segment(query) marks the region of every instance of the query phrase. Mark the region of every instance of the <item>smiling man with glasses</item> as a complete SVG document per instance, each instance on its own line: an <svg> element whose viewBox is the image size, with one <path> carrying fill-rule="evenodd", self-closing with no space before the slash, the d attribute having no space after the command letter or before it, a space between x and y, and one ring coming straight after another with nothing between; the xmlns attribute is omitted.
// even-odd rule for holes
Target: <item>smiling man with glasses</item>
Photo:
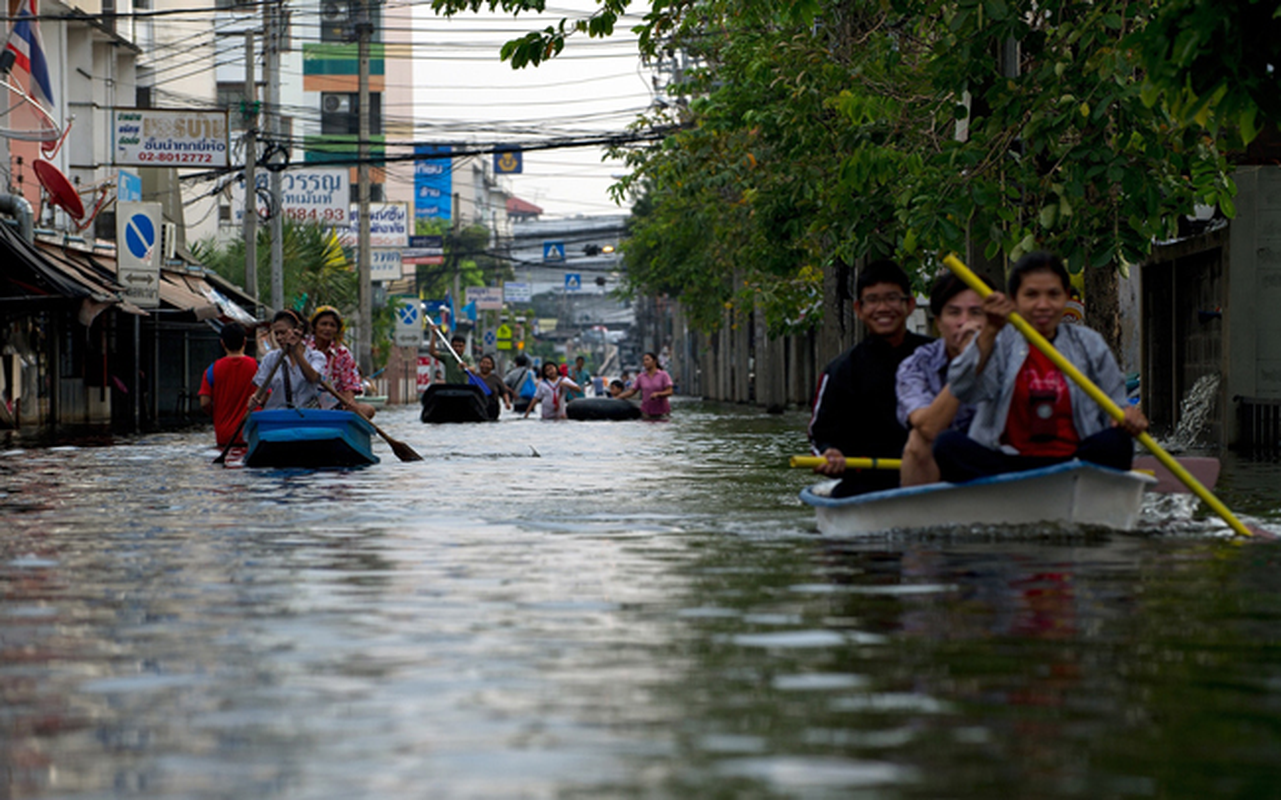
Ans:
<svg viewBox="0 0 1281 800"><path fill-rule="evenodd" d="M906 330L907 319L916 307L908 276L894 261L884 260L871 263L860 272L856 284L855 314L864 324L867 334L863 341L830 363L822 374L815 397L808 434L814 453L827 459L815 472L843 478L832 494L834 498L898 487L899 473L890 469L845 473L844 457L901 458L908 434L897 418L896 372L899 364L920 346L932 340Z"/></svg>

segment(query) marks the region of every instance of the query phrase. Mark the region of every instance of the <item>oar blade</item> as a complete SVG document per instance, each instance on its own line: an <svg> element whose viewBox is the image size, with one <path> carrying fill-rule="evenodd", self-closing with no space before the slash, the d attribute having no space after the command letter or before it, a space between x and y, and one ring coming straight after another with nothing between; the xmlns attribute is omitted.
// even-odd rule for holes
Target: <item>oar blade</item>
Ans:
<svg viewBox="0 0 1281 800"><path fill-rule="evenodd" d="M386 439L393 452L400 461L405 462L422 461L423 457L407 444L401 441L388 438Z"/></svg>

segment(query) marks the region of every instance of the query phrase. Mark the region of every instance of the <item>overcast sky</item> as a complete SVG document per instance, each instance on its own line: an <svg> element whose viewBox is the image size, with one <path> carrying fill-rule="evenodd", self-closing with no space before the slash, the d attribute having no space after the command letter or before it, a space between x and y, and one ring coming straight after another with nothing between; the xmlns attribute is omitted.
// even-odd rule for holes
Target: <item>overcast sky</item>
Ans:
<svg viewBox="0 0 1281 800"><path fill-rule="evenodd" d="M499 47L507 40L557 22L563 16L581 17L596 6L589 0L561 0L543 16L512 17L500 14L462 14L451 19L436 16L427 3L414 6L416 140L437 137L477 143L620 133L653 101L652 71L642 65L636 51L636 37L628 29L639 20L639 13L621 24L613 37L603 40L572 36L560 56L539 66L516 70L498 59ZM600 147L532 151L524 155L523 174L509 177L508 188L517 196L542 207L549 216L620 214L607 192L612 176L625 172L620 162L603 162Z"/></svg>

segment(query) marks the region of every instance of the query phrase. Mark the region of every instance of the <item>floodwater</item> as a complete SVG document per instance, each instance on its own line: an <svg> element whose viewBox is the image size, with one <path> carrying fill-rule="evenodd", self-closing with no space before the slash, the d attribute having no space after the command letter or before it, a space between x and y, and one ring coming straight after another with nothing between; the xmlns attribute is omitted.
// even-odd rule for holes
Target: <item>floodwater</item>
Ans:
<svg viewBox="0 0 1281 800"><path fill-rule="evenodd" d="M1281 786L1281 544L1226 542L1214 520L1187 520L1128 535L1068 530L968 531L837 541L816 536L813 514L795 496L811 477L783 466L803 445L804 418L682 402L670 423L548 423L514 420L488 425L424 426L411 408L387 409L378 422L426 457L402 464L380 442L380 466L327 473L213 467L209 432L155 435L97 448L6 451L0 461L0 798L335 798L842 798L1267 797ZM1228 460L1220 487L1228 505L1281 531L1281 464Z"/></svg>

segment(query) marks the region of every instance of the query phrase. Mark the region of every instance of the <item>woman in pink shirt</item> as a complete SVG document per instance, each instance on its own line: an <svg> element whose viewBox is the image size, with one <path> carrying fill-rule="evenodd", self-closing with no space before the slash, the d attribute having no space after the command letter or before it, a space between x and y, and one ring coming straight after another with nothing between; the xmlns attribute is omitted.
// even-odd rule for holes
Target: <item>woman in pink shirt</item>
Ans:
<svg viewBox="0 0 1281 800"><path fill-rule="evenodd" d="M647 419L659 419L667 417L670 413L670 403L668 399L673 393L673 383L668 373L660 368L657 354L648 351L642 358L643 371L638 374L631 388L619 395L620 398L628 398L640 391L642 399L641 406L642 415Z"/></svg>

